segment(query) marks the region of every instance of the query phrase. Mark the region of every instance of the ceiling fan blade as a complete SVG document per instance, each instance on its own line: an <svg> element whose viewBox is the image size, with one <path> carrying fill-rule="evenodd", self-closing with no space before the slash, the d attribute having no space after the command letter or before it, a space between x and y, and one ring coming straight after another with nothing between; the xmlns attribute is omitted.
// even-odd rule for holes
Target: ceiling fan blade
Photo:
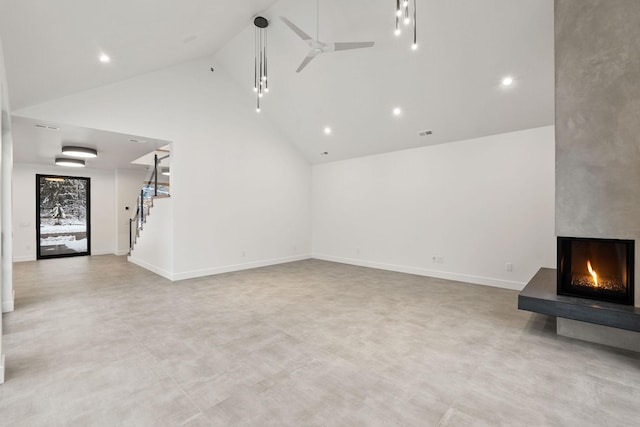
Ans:
<svg viewBox="0 0 640 427"><path fill-rule="evenodd" d="M293 31L302 39L306 41L308 40L312 40L312 38L302 30L290 21L285 17L281 16L280 19Z"/></svg>
<svg viewBox="0 0 640 427"><path fill-rule="evenodd" d="M312 53L311 53L306 57L305 57L303 61L297 69L296 72L299 73L307 66L316 55Z"/></svg>
<svg viewBox="0 0 640 427"><path fill-rule="evenodd" d="M375 42L337 42L333 44L335 45L335 51L355 49L361 48L365 48L374 46Z"/></svg>

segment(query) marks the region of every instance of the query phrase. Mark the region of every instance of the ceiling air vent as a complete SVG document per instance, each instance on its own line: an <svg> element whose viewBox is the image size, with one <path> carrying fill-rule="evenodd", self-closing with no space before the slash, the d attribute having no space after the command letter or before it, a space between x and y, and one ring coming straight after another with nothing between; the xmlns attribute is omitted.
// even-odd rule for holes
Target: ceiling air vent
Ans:
<svg viewBox="0 0 640 427"><path fill-rule="evenodd" d="M59 130L59 128L57 127L41 124L35 124L36 127L46 129L55 130Z"/></svg>
<svg viewBox="0 0 640 427"><path fill-rule="evenodd" d="M418 132L418 135L422 137L431 135L434 133L430 130L423 130Z"/></svg>

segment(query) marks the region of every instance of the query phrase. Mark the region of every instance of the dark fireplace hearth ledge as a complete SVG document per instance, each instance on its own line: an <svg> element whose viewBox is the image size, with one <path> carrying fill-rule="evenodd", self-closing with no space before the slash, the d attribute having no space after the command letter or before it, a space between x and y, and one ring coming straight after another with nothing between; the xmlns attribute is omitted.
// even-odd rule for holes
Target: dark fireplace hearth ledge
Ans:
<svg viewBox="0 0 640 427"><path fill-rule="evenodd" d="M640 332L640 308L632 306L608 302L604 302L583 298L557 295L557 269L541 268L520 293L518 297L518 309L606 326L633 331Z"/></svg>

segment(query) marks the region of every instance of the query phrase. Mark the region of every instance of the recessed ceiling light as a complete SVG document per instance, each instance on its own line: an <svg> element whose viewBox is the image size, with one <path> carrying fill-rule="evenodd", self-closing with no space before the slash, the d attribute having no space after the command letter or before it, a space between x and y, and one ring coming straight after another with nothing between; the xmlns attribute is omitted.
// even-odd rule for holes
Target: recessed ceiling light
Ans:
<svg viewBox="0 0 640 427"><path fill-rule="evenodd" d="M112 60L111 59L107 54L103 53L99 55L99 61L102 63L108 63Z"/></svg>
<svg viewBox="0 0 640 427"><path fill-rule="evenodd" d="M97 150L90 148L83 147L67 146L62 146L62 153L69 156L76 157L89 158L93 158L97 157Z"/></svg>
<svg viewBox="0 0 640 427"><path fill-rule="evenodd" d="M393 115L397 116L401 115L402 111L399 107L397 107L393 109Z"/></svg>
<svg viewBox="0 0 640 427"><path fill-rule="evenodd" d="M59 166L74 167L85 167L85 162L84 160L76 159L60 158L56 158L55 160L55 164Z"/></svg>
<svg viewBox="0 0 640 427"><path fill-rule="evenodd" d="M507 76L502 79L502 85L506 87L511 86L514 82L514 81L513 77L509 76Z"/></svg>
<svg viewBox="0 0 640 427"><path fill-rule="evenodd" d="M324 133L328 135L332 133L332 129L329 127L325 127L324 129Z"/></svg>

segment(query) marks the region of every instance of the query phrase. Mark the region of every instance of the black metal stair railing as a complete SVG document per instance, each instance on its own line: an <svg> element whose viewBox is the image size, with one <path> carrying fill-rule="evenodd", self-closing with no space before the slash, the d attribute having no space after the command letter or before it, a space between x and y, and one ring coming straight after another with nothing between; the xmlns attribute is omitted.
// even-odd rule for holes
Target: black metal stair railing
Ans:
<svg viewBox="0 0 640 427"><path fill-rule="evenodd" d="M150 210L153 205L154 198L170 196L169 187L168 183L159 182L159 175L162 161L170 157L170 154L160 157L156 153L154 156L154 164L145 178L136 203L136 213L129 221L129 249L128 254L130 255L136 243Z"/></svg>

